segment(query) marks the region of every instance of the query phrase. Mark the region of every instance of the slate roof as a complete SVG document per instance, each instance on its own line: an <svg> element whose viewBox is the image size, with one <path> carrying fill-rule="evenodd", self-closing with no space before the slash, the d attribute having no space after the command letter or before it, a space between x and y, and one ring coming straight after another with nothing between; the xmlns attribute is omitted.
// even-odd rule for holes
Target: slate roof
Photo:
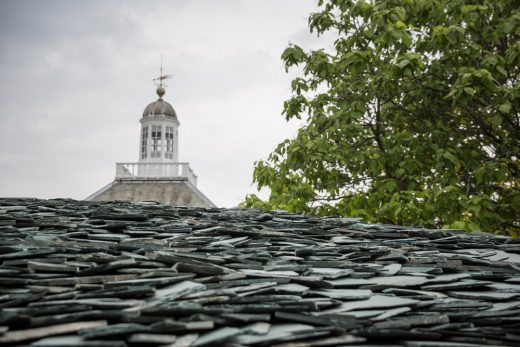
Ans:
<svg viewBox="0 0 520 347"><path fill-rule="evenodd" d="M228 209L178 208L150 203L133 204L122 202L84 202L68 200L0 199L0 345L49 347L56 346L280 346L294 347L317 346L520 346L520 240L501 236L362 223L358 219L320 218L277 211L268 213L256 210Z"/></svg>

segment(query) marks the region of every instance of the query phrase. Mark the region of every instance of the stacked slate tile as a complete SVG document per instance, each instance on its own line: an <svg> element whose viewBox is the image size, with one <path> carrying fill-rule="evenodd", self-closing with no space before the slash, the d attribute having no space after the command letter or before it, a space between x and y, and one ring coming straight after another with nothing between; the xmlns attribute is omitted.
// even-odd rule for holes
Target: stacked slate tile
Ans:
<svg viewBox="0 0 520 347"><path fill-rule="evenodd" d="M437 230L365 223L358 219L331 217L322 218L279 211L268 212L257 210L205 208L177 208L154 203L98 202L5 198L0 200L0 346L64 347L69 346L276 346L283 347L332 346L520 346L520 240L484 233L467 233L455 230Z"/></svg>

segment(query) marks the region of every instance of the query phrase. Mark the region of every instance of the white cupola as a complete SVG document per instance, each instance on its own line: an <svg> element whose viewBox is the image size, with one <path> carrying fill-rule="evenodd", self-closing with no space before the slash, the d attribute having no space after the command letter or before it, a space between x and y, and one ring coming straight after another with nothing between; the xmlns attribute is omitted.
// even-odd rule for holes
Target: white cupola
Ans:
<svg viewBox="0 0 520 347"><path fill-rule="evenodd" d="M158 79L160 82L156 91L159 98L145 107L141 120L141 128L139 158L139 163L173 163L178 162L178 128L180 124L175 111L171 105L162 98L166 92L162 81L170 76L163 76L161 70L161 75Z"/></svg>

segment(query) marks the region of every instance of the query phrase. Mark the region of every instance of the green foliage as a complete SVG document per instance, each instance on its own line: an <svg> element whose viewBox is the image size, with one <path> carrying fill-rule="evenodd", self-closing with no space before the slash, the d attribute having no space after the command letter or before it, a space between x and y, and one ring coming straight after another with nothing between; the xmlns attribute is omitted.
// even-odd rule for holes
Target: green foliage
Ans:
<svg viewBox="0 0 520 347"><path fill-rule="evenodd" d="M270 188L270 197L264 202L250 194L243 205L326 214L360 216L372 221L459 228L517 234L520 229L520 90L520 2L513 0L382 0L364 1L330 0L320 2L320 12L311 15L309 21L310 30L320 35L329 31L337 34L333 49L307 51L292 43L282 54L286 69L299 66L303 73L292 82L293 96L284 103L284 116L289 120L295 118L307 120L295 137L280 143L268 158L255 163L254 180L259 188Z"/></svg>

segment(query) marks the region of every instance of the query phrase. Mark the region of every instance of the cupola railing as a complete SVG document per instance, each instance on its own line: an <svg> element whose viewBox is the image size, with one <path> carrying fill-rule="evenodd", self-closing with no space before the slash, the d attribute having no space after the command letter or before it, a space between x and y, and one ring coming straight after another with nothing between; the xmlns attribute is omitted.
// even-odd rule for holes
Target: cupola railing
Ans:
<svg viewBox="0 0 520 347"><path fill-rule="evenodd" d="M149 179L187 179L191 184L197 185L197 176L193 171L189 165L189 163L182 162L178 163L116 163L116 179L130 180Z"/></svg>

